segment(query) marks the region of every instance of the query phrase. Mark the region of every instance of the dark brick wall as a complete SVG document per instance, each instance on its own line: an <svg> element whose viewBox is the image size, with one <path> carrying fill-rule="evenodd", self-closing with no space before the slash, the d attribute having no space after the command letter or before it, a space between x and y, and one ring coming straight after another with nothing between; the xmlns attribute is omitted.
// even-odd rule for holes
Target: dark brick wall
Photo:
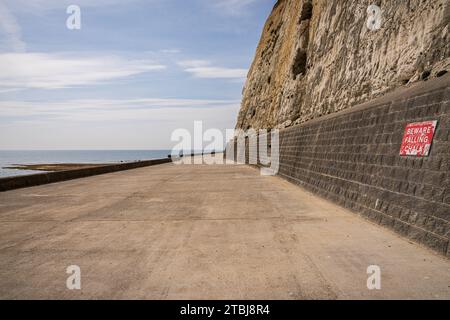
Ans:
<svg viewBox="0 0 450 320"><path fill-rule="evenodd" d="M343 206L350 209L379 224L390 228L400 234L450 257L450 143L449 139L450 119L450 85L423 92L414 91L364 107L358 108L280 131L280 166L279 175ZM438 119L438 125L430 155L424 158L399 156L399 151L406 123Z"/></svg>

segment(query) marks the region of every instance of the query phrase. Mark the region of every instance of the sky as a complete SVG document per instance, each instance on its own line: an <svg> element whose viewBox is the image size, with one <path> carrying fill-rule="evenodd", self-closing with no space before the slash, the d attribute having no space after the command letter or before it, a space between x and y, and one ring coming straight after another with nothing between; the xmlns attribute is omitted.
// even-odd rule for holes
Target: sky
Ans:
<svg viewBox="0 0 450 320"><path fill-rule="evenodd" d="M171 133L180 127L192 131L196 120L203 120L203 129L216 128L222 130L234 128L247 72L250 66L266 19L276 0L10 0L0 0L0 149L7 150L27 149L43 150L64 149L171 149L176 142L171 141ZM81 14L81 29L70 30L65 23L72 13L66 13L70 4L79 6Z"/></svg>

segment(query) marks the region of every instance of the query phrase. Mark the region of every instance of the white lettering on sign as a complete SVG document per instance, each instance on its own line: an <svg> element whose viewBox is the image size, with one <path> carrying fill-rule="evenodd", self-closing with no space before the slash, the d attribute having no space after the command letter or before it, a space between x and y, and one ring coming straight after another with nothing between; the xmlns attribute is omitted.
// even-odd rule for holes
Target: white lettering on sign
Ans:
<svg viewBox="0 0 450 320"><path fill-rule="evenodd" d="M406 126L400 150L400 156L428 156L431 146L437 124L437 121L424 121L426 122L415 123L411 123Z"/></svg>

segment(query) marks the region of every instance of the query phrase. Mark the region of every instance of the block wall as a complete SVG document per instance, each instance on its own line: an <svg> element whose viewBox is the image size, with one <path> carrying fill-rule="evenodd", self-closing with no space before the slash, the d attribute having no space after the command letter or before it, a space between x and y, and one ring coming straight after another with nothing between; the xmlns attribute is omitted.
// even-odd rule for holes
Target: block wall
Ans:
<svg viewBox="0 0 450 320"><path fill-rule="evenodd" d="M449 239L450 235L450 86L446 85L420 92L404 93L399 96L382 100L369 106L362 106L340 114L314 120L301 125L288 128L280 131L280 166L278 174L286 179L351 210L412 240L450 257ZM408 123L425 121L428 120L439 120L429 157L412 157L399 155L400 148L405 128Z"/></svg>

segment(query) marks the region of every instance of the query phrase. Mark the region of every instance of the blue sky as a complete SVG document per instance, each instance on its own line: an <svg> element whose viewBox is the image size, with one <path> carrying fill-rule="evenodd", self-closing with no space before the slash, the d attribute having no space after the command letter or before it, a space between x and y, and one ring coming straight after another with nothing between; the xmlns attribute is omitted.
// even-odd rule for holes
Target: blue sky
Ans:
<svg viewBox="0 0 450 320"><path fill-rule="evenodd" d="M172 131L178 128L192 129L194 120L202 120L205 128L217 128L221 130L234 127L247 71L251 63L264 23L276 0L70 0L0 0L0 149L170 149L174 144L170 139ZM70 30L66 27L67 7L73 3L81 8L81 30Z"/></svg>

